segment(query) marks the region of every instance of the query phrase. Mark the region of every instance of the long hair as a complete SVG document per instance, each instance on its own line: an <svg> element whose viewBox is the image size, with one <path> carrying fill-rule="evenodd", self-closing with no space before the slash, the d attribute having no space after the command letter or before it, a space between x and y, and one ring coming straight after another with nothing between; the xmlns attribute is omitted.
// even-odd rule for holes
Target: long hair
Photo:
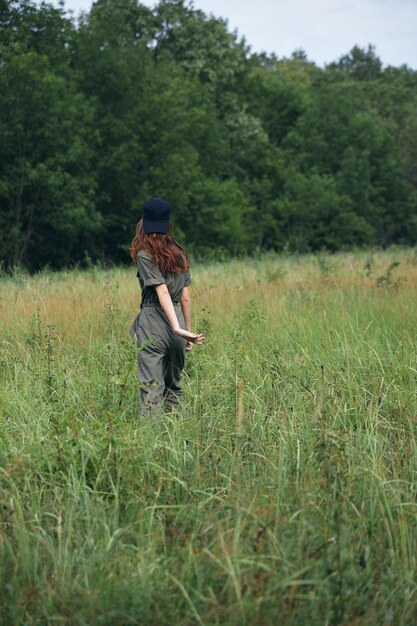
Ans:
<svg viewBox="0 0 417 626"><path fill-rule="evenodd" d="M155 263L159 268L163 274L169 273L179 274L190 267L190 260L185 250L173 239L171 224L169 230L166 234L158 233L144 233L143 220L141 219L137 225L135 235L130 246L130 255L135 265L139 251L143 250L151 254Z"/></svg>

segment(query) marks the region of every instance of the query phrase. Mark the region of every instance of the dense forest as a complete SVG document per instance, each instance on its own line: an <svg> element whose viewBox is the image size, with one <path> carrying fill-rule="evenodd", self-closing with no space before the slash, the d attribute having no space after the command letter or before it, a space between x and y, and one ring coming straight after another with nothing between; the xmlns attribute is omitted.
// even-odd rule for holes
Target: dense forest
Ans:
<svg viewBox="0 0 417 626"><path fill-rule="evenodd" d="M129 263L128 248L145 199L152 195L162 195L173 203L174 235L196 255L238 254L264 250L314 251L415 243L417 238L417 73L406 66L384 67L371 44L366 50L357 47L322 69L309 60L303 51L295 51L291 58L251 53L250 47L220 18L209 16L183 0L161 0L153 10L135 0L99 0L76 20L65 8L28 0L0 1L0 262L5 270L20 265L34 271L47 265L56 268L99 261Z"/></svg>

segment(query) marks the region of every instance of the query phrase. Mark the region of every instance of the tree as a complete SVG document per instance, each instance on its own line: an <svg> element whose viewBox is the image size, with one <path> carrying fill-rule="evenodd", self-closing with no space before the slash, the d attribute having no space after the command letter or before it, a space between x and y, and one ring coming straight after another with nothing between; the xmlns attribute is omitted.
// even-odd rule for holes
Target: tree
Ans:
<svg viewBox="0 0 417 626"><path fill-rule="evenodd" d="M2 54L2 71L0 75L0 130L3 140L0 146L0 183L1 227L0 254L6 266L24 264L32 270L48 264L61 268L76 260L82 259L100 225L100 219L94 207L95 178L90 170L91 152L89 146L89 138L93 132L88 123L91 118L91 111L84 97L76 93L74 86L52 72L46 59L33 52L19 54Z"/></svg>
<svg viewBox="0 0 417 626"><path fill-rule="evenodd" d="M380 78L382 75L382 63L375 53L375 47L369 44L366 50L355 45L348 54L341 57L337 63L332 63L328 65L328 69L334 71L340 70L357 80L364 81L368 81Z"/></svg>
<svg viewBox="0 0 417 626"><path fill-rule="evenodd" d="M63 7L56 7L43 1L40 5L31 0L0 0L0 47L4 50L15 50L18 54L23 53L34 52L49 59L50 67L63 72L67 69L72 41L75 35L75 28L72 20L66 17Z"/></svg>
<svg viewBox="0 0 417 626"><path fill-rule="evenodd" d="M228 31L226 20L212 16L207 17L204 12L193 8L192 4L188 5L184 0L161 0L156 7L155 14L158 26L155 36L155 55L159 54L167 51L184 70L197 78L201 84L206 85L215 94L218 106L228 108L228 95L233 97L234 92L246 70L247 61L246 56L248 51L243 38L239 41L236 34Z"/></svg>
<svg viewBox="0 0 417 626"><path fill-rule="evenodd" d="M287 59L264 54L250 55L246 42L228 29L227 21L204 13L184 0L161 0L152 10L137 0L99 0L76 22L65 14L64 7L24 0L0 0L0 129L3 141L0 147L0 260L6 266L25 262L32 270L47 264L58 267L88 258L127 262L127 249L145 197L163 194L172 202L176 236L198 254L220 249L230 253L287 247L304 250L374 244L414 243L417 236L417 150L415 109L417 102L417 73L406 67L383 69L373 47L355 48L323 70L315 66L300 49Z"/></svg>

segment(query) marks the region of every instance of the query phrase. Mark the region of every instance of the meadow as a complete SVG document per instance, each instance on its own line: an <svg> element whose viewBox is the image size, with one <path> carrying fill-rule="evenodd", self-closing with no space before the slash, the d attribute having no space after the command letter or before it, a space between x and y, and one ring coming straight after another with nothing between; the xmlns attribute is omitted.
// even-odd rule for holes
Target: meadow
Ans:
<svg viewBox="0 0 417 626"><path fill-rule="evenodd" d="M29 276L22 272L0 278L0 623L6 625L212 626L217 625L409 625L417 623L417 304L417 250L305 255L273 255L193 266L193 328L206 334L206 344L191 351L183 378L185 394L182 411L151 422L137 412L136 345L127 333L139 308L140 294L134 269L89 269Z"/></svg>

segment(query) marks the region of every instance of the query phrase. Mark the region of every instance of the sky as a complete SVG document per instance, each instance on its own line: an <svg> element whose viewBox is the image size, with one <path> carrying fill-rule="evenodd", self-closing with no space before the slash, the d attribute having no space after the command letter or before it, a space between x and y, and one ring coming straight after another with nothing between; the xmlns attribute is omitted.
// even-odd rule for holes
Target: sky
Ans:
<svg viewBox="0 0 417 626"><path fill-rule="evenodd" d="M405 64L417 71L417 0L194 0L194 7L210 14L227 19L230 30L237 30L239 37L243 36L253 52L274 52L279 57L289 57L296 49L303 49L310 60L321 66L337 60L355 45L366 48L370 44L374 45L378 56L384 64L398 66ZM89 11L92 0L64 0L66 9L74 11L75 16L81 11ZM155 6L155 1L141 0L148 6ZM59 0L52 0L55 5Z"/></svg>

